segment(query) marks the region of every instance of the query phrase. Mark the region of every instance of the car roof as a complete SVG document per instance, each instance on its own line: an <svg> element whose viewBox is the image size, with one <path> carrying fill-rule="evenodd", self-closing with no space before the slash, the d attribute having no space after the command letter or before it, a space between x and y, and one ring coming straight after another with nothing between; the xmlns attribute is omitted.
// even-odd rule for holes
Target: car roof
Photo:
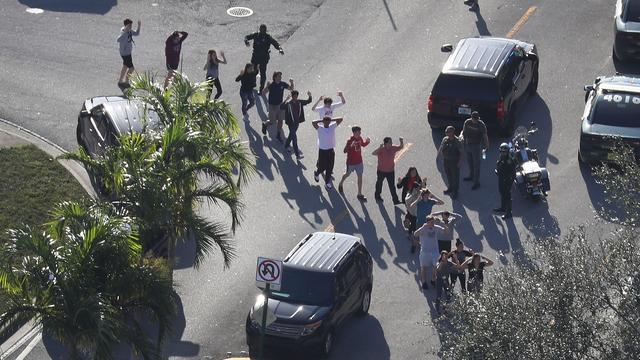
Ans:
<svg viewBox="0 0 640 360"><path fill-rule="evenodd" d="M602 90L622 91L623 92L640 93L640 77L629 75L619 74L612 76L600 77L596 79L597 83L597 87Z"/></svg>
<svg viewBox="0 0 640 360"><path fill-rule="evenodd" d="M298 243L284 259L285 266L295 267L310 270L322 272L333 272L345 256L356 244L360 243L360 238L340 233L316 232L306 236L303 240Z"/></svg>
<svg viewBox="0 0 640 360"><path fill-rule="evenodd" d="M505 61L510 56L517 45L522 45L520 41L511 39L491 37L477 37L461 39L443 67L442 73L490 77L496 77Z"/></svg>
<svg viewBox="0 0 640 360"><path fill-rule="evenodd" d="M137 101L131 100L122 96L108 96L104 97L96 97L89 100L94 107L101 105L112 121L116 131L120 134L126 133L130 131L138 132L142 132L143 128L143 122L145 105ZM148 109L147 114L148 126L153 129L159 128L159 120L157 114L152 110Z"/></svg>

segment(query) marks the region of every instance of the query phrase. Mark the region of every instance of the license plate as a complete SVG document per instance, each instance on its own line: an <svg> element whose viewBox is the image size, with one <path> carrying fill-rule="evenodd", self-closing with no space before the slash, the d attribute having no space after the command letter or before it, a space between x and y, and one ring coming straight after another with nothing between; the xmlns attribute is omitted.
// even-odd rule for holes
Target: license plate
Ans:
<svg viewBox="0 0 640 360"><path fill-rule="evenodd" d="M458 114L461 115L470 115L472 111L471 108L467 107L459 107L458 110Z"/></svg>

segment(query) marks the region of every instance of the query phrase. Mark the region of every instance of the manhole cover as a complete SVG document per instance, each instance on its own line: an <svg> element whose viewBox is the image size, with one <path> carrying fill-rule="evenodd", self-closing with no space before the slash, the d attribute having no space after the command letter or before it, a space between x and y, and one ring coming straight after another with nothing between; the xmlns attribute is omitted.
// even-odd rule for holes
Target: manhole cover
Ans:
<svg viewBox="0 0 640 360"><path fill-rule="evenodd" d="M253 10L249 8L245 7L232 7L227 10L227 14L234 17L247 17L252 15L253 14Z"/></svg>

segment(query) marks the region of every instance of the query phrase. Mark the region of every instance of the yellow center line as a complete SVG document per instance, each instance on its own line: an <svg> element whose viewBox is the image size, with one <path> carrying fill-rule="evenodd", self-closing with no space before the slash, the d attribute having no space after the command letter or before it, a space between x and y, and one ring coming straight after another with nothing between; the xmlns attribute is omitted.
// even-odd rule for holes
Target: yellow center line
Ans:
<svg viewBox="0 0 640 360"><path fill-rule="evenodd" d="M528 9L516 23L511 30L507 33L506 38L512 38L524 25L528 20L535 12L538 8L536 6L532 6L528 8Z"/></svg>
<svg viewBox="0 0 640 360"><path fill-rule="evenodd" d="M335 219L332 220L330 225L329 225L323 230L326 232L335 232L335 226L342 222L349 214L348 209L344 209L337 215ZM394 162L398 162L400 160L413 144L411 143L406 143L402 149L395 154Z"/></svg>

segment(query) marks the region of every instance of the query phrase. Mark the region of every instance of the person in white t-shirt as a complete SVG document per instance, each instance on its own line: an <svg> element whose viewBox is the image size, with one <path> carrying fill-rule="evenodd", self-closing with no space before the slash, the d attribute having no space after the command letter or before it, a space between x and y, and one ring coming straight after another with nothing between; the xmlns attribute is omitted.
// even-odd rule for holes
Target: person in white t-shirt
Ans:
<svg viewBox="0 0 640 360"><path fill-rule="evenodd" d="M343 120L343 118L333 118L326 116L320 120L316 120L312 122L313 127L317 130L318 136L318 155L317 168L314 172L314 178L317 183L319 180L319 175L324 173L325 185L326 189L329 190L333 188L332 181L332 176L335 158L335 154L334 149L336 144L335 129Z"/></svg>
<svg viewBox="0 0 640 360"><path fill-rule="evenodd" d="M316 103L313 106L313 110L319 113L319 118L322 119L325 117L333 117L333 112L336 108L340 107L346 103L346 101L342 92L343 91L338 91L338 95L342 101L334 103L333 104L333 100L329 97L320 96ZM323 106L319 106L319 102L323 101Z"/></svg>
<svg viewBox="0 0 640 360"><path fill-rule="evenodd" d="M429 268L435 269L439 257L437 240L441 235L445 228L435 224L435 218L431 214L426 217L425 222L421 227L414 232L414 236L420 240L420 253L419 257L421 270L420 271L422 285L422 289L428 289L427 281ZM435 281L432 281L432 285L435 285Z"/></svg>

